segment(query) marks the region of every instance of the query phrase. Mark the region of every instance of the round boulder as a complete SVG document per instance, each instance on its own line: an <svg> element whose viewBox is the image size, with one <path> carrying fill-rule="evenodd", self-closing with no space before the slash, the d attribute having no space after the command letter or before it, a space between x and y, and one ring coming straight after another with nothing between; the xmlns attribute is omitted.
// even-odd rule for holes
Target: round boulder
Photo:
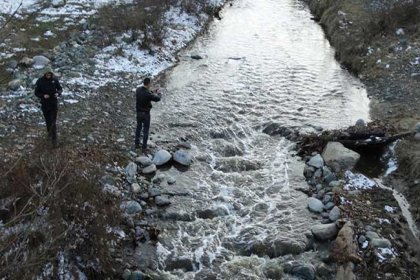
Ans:
<svg viewBox="0 0 420 280"><path fill-rule="evenodd" d="M318 199L313 197L310 197L308 200L308 207L310 211L317 213L322 213L324 208L324 204Z"/></svg>
<svg viewBox="0 0 420 280"><path fill-rule="evenodd" d="M170 161L172 157L170 153L168 151L164 150L160 150L154 155L153 162L156 166L160 166L165 164L169 162Z"/></svg>
<svg viewBox="0 0 420 280"><path fill-rule="evenodd" d="M174 161L182 165L186 166L190 166L192 162L192 156L185 150L178 150L174 155Z"/></svg>
<svg viewBox="0 0 420 280"><path fill-rule="evenodd" d="M47 57L40 55L38 56L34 56L33 59L33 67L36 69L42 69L50 63L50 61Z"/></svg>
<svg viewBox="0 0 420 280"><path fill-rule="evenodd" d="M356 164L360 158L359 154L345 147L339 142L329 142L323 151L322 156L326 164L336 172L344 171L352 169Z"/></svg>
<svg viewBox="0 0 420 280"><path fill-rule="evenodd" d="M321 241L325 241L330 240L336 237L338 233L338 230L334 222L331 224L322 224L313 226L311 229L312 234L316 237L315 238Z"/></svg>
<svg viewBox="0 0 420 280"><path fill-rule="evenodd" d="M319 154L316 155L309 160L307 164L310 166L317 168L319 168L323 167L324 163L324 161L321 155Z"/></svg>
<svg viewBox="0 0 420 280"><path fill-rule="evenodd" d="M337 221L340 217L341 216L341 212L339 208L336 206L334 206L330 212L329 215L329 219L333 222Z"/></svg>

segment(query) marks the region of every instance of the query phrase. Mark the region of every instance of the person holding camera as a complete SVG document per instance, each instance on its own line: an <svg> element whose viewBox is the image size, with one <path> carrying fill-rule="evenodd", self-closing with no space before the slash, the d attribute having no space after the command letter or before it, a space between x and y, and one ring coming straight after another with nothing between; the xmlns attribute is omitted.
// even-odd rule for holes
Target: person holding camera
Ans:
<svg viewBox="0 0 420 280"><path fill-rule="evenodd" d="M137 121L137 125L135 137L135 147L136 149L140 148L140 136L142 131L143 133L142 146L141 146L143 153L147 148L147 144L149 136L150 123L151 119L150 112L152 108L152 102L159 102L161 99L161 94L157 91L152 92L150 89L151 83L150 78L144 78L143 85L136 90L136 105Z"/></svg>
<svg viewBox="0 0 420 280"><path fill-rule="evenodd" d="M58 109L58 98L62 93L62 88L57 78L55 78L52 69L46 68L42 77L37 80L35 88L35 95L40 99L41 105L41 109L43 113L45 120L49 139L52 141L53 148L57 146L57 133L56 124Z"/></svg>

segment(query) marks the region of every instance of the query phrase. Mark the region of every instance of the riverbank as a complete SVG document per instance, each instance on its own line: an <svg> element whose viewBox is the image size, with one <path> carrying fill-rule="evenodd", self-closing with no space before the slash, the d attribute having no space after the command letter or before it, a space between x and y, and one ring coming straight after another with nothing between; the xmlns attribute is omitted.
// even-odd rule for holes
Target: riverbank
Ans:
<svg viewBox="0 0 420 280"><path fill-rule="evenodd" d="M101 22L111 15L108 10L134 8L130 3L116 7L97 5L96 1L55 1L49 2L40 1L36 4L27 6L17 12L17 17L2 34L8 37L1 46L1 68L5 78L1 80L0 119L1 149L0 222L1 277L27 279L31 278L66 277L78 279L119 279L128 265L123 262L125 249L133 247L133 224L126 223L125 205L134 195L130 185L123 184L125 176L124 168L128 161L136 159L132 149L132 134L135 122L134 117L132 92L144 76L156 76L177 63L176 54L208 27L215 13L223 6L224 1L205 1L195 5L180 1L158 7L162 25L153 27L165 30L165 42L156 41L158 34L149 37L146 46L143 30L129 29L115 30L115 25L104 26ZM46 66L52 66L64 86L64 95L60 105L59 126L59 149L51 151L49 145L44 139L44 127L37 101L33 95L32 84ZM172 149L176 146L151 143L153 151L163 146ZM135 210L136 217L141 220L145 212ZM133 209L146 206L132 202ZM136 7L144 10L155 11L153 7ZM140 277L138 272L133 277ZM119 24L125 24L124 19Z"/></svg>
<svg viewBox="0 0 420 280"><path fill-rule="evenodd" d="M316 1L306 0L316 20L321 24L331 44L336 50L336 59L363 81L372 100L371 105L371 116L373 120L377 120L396 128L397 132L413 131L415 125L420 119L419 101L420 97L419 84L420 66L419 62L420 52L420 42L419 1L391 1L380 3L376 1L330 1L326 0ZM420 221L420 198L418 194L420 173L420 143L409 137L397 143L395 151L397 169L384 179L387 185L403 193L411 204L410 210L418 227ZM418 240L410 236L412 232L408 232L403 239L414 249L410 256L418 256ZM375 197L381 196L382 190L370 192L369 200L376 200ZM372 276L376 272L372 270ZM370 265L366 267L376 267Z"/></svg>
<svg viewBox="0 0 420 280"><path fill-rule="evenodd" d="M339 61L363 81L372 100L371 107L371 115L373 119L380 120L396 127L400 133L411 130L420 119L420 93L419 89L420 83L420 30L419 1L392 1L381 3L374 1L330 1L326 0L316 1L307 1L315 20L319 21L332 45L337 51L336 56ZM420 143L412 138L407 138L399 143L396 148L399 168L393 175L390 183L405 194L412 206L411 211L418 224L420 223L420 198L417 194L419 189L420 167Z"/></svg>

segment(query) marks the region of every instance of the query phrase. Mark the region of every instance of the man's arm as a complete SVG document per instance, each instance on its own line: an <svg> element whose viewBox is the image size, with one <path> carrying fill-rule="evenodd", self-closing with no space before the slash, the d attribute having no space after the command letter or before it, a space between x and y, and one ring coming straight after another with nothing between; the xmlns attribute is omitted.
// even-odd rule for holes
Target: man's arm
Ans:
<svg viewBox="0 0 420 280"><path fill-rule="evenodd" d="M35 88L35 95L39 98L43 98L43 92L42 94L40 86L39 83L40 85L39 79L36 83Z"/></svg>
<svg viewBox="0 0 420 280"><path fill-rule="evenodd" d="M59 81L58 80L57 78L56 80L56 88L58 96L62 96L61 95L63 91L62 87Z"/></svg>
<svg viewBox="0 0 420 280"><path fill-rule="evenodd" d="M148 97L151 101L158 102L161 100L161 93L158 93L154 94L150 92L149 91Z"/></svg>

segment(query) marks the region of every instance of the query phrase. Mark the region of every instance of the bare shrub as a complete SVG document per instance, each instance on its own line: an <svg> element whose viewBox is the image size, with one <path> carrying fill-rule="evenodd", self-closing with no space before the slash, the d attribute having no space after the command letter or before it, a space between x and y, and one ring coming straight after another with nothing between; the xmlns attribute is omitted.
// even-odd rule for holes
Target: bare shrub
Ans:
<svg viewBox="0 0 420 280"><path fill-rule="evenodd" d="M0 218L3 224L0 228L0 278L13 279L32 279L35 275L39 275L47 264L51 264L53 269L52 274L57 276L59 264L58 255L79 256L75 263L96 264L92 267L88 265L82 269L85 274L94 277L110 276L116 273L114 269L118 267L110 254L108 245L116 238L112 235L107 233L106 228L117 224L118 212L114 205L115 201L103 194L92 175L99 171L93 166L100 156L96 151L57 150L53 152L38 148L38 150L20 159L9 169L3 166L0 184L0 203L2 210Z"/></svg>

